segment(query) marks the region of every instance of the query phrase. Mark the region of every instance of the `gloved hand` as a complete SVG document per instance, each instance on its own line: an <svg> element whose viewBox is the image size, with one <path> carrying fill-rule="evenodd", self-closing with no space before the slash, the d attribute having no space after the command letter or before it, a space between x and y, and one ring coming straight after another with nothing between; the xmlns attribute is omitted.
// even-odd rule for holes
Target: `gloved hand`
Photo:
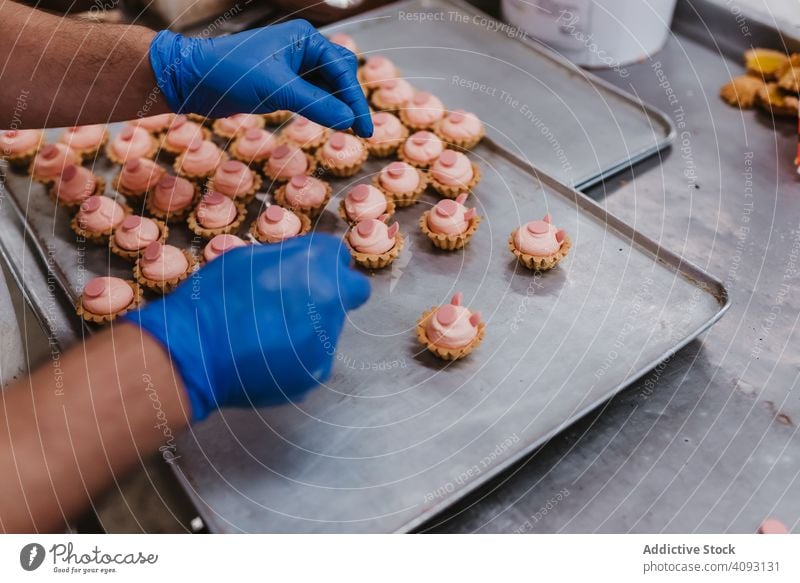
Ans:
<svg viewBox="0 0 800 583"><path fill-rule="evenodd" d="M329 376L335 354L335 345L344 323L346 312L363 304L370 294L368 278L350 267L350 256L340 239L323 234L294 238L281 244L255 245L233 249L214 260L164 298L126 315L123 319L139 326L157 339L169 353L181 376L192 407L193 421L203 420L213 409L229 406L266 406L298 399Z"/></svg>
<svg viewBox="0 0 800 583"><path fill-rule="evenodd" d="M190 38L164 30L158 33L150 46L150 60L158 85L173 111L219 117L240 113L266 113L278 110L291 110L325 126L337 129L353 128L357 136L368 137L372 135L372 123L367 102L357 80L357 58L352 52L328 41L314 27L304 20L293 21L218 38Z"/></svg>

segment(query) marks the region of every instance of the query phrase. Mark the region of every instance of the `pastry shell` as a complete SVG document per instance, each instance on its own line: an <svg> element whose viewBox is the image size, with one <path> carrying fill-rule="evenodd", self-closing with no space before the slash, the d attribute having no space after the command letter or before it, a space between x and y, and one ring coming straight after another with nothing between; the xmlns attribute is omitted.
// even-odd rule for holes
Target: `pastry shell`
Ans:
<svg viewBox="0 0 800 583"><path fill-rule="evenodd" d="M430 175L430 181L433 188L443 197L454 199L458 197L458 195L466 192L469 193L480 181L482 176L480 168L476 163L471 161L473 172L472 178L466 186L446 185L437 181L432 173Z"/></svg>
<svg viewBox="0 0 800 583"><path fill-rule="evenodd" d="M143 155L139 157L143 158L154 159L159 149L159 143L153 135L148 132L148 136L151 142L151 148ZM110 146L110 143L107 143L105 149L106 157L113 163L119 165L123 165L126 159L118 157Z"/></svg>
<svg viewBox="0 0 800 583"><path fill-rule="evenodd" d="M433 131L447 146L453 149L469 150L476 146L485 136L485 126L481 124L480 133L476 136L465 138L454 138L443 133L441 129L441 124L442 120L438 120L433 126Z"/></svg>
<svg viewBox="0 0 800 583"><path fill-rule="evenodd" d="M85 239L90 242L101 245L105 245L109 243L109 238L113 231L114 227L112 227L99 233L92 232L85 229L80 226L78 221L79 215L76 213L71 220L70 225L75 234ZM125 215L133 214L132 208L123 203L116 201L123 209Z"/></svg>
<svg viewBox="0 0 800 583"><path fill-rule="evenodd" d="M339 215L345 222L352 225L357 223L357 221L350 218L347 214L344 198L340 202L338 209ZM392 198L384 194L387 205L385 210L381 215L391 216L396 212L396 204Z"/></svg>
<svg viewBox="0 0 800 583"><path fill-rule="evenodd" d="M427 187L428 183L428 177L427 173L415 168L419 175L419 183L417 187L414 191L406 193L394 193L390 192L384 188L380 181L380 173L373 175L373 185L377 188L393 201L398 208L407 207L416 203Z"/></svg>
<svg viewBox="0 0 800 583"><path fill-rule="evenodd" d="M81 300L82 294L76 305L76 311L78 315L86 321L98 324L108 323L130 311L137 308L142 302L142 290L138 283L131 280L125 280L131 287L133 291L133 298L130 304L120 311L112 314L108 314L104 315L91 312L84 307Z"/></svg>
<svg viewBox="0 0 800 583"><path fill-rule="evenodd" d="M239 193L232 197L226 194L222 193L226 197L231 198L235 201L241 201L246 204L252 201L263 186L263 179L259 173L251 169L250 170L253 176L253 183L250 189L243 193ZM206 183L206 191L209 192L215 190L213 175Z"/></svg>
<svg viewBox="0 0 800 583"><path fill-rule="evenodd" d="M168 144L166 137L167 132L163 132L158 139L160 146L160 150L174 156L178 156L186 150L186 147L175 147ZM204 142L210 140L212 136L212 132L206 127L202 125L201 130ZM198 123L203 123L196 120L192 120Z"/></svg>
<svg viewBox="0 0 800 583"><path fill-rule="evenodd" d="M322 168L327 172L336 177L350 177L356 174L361 168L369 155L369 151L367 145L359 138L355 138L361 143L362 147L361 155L357 161L346 166L339 166L331 164L326 164L326 160L323 154L322 148L318 149L315 154L317 165Z"/></svg>
<svg viewBox="0 0 800 583"><path fill-rule="evenodd" d="M55 184L51 184L48 188L48 194L52 201L60 207L73 211L77 211L85 198L80 200L68 202L59 199L56 192ZM104 177L95 175L95 189L87 198L104 194L106 185Z"/></svg>
<svg viewBox="0 0 800 583"><path fill-rule="evenodd" d="M273 240L261 234L257 229L258 219L252 222L249 231L251 236L261 243L270 244L279 243L288 239L283 239ZM299 237L308 233L311 229L311 219L307 214L301 213L295 213L301 221L301 228L298 234L293 237Z"/></svg>
<svg viewBox="0 0 800 583"><path fill-rule="evenodd" d="M442 234L431 231L427 221L430 211L425 211L420 218L419 223L421 230L432 243L438 248L449 251L457 250L463 248L469 241L476 231L481 221L481 217L476 215L471 218L467 229L465 232L457 234Z"/></svg>
<svg viewBox="0 0 800 583"><path fill-rule="evenodd" d="M232 200L237 210L237 215L233 222L221 227L213 228L207 228L202 226L197 219L197 212L199 205L192 209L187 218L187 225L190 231L199 236L205 239L210 239L221 234L230 234L238 230L246 218L247 210L244 203L238 200Z"/></svg>
<svg viewBox="0 0 800 583"><path fill-rule="evenodd" d="M212 124L213 133L218 137L229 140L238 136L237 132L232 133L225 131L222 127L222 119L216 119ZM256 116L255 118L257 122L255 127L261 129L265 128L266 120L263 116ZM245 131L252 128L247 128L243 131ZM239 133L244 133L241 129Z"/></svg>
<svg viewBox="0 0 800 583"><path fill-rule="evenodd" d="M307 161L307 168L304 174L307 175L311 175L315 172L316 168L316 158L308 153L307 152L303 152L306 157ZM287 182L291 177L275 177L270 173L267 162L265 162L262 168L264 175L274 182Z"/></svg>
<svg viewBox="0 0 800 583"><path fill-rule="evenodd" d="M138 250L130 250L124 249L118 246L115 241L112 232L112 234L109 238L109 248L112 253L120 257L129 261L135 261L143 253L145 248L142 248ZM161 235L155 240L161 243L165 243L169 233L169 227L163 221L156 219L150 219L155 222Z"/></svg>
<svg viewBox="0 0 800 583"><path fill-rule="evenodd" d="M213 176L218 166L220 165L229 159L227 152L220 150L221 152L220 160L218 165L201 174L193 174L182 168L182 162L185 154L181 154L174 160L173 169L177 175L192 181L201 182L208 179Z"/></svg>
<svg viewBox="0 0 800 583"><path fill-rule="evenodd" d="M478 330L476 335L466 346L459 348L450 348L442 347L432 343L427 335L426 324L428 320L435 312L439 308L435 307L423 313L417 323L416 330L417 337L420 343L429 351L439 358L448 361L454 361L465 357L471 353L483 340L485 333L485 323L481 322L478 325Z"/></svg>
<svg viewBox="0 0 800 583"><path fill-rule="evenodd" d="M284 123L289 120L292 116L292 112L287 110L281 110L273 112L262 114L262 116L265 120L266 124L273 125L280 125Z"/></svg>
<svg viewBox="0 0 800 583"><path fill-rule="evenodd" d="M319 216L328 204L332 194L332 187L327 181L323 181L326 191L323 201L318 205L314 207L301 207L292 205L287 202L285 192L286 184L283 184L274 191L274 197L277 204L298 214L304 214L309 216L309 218L315 218Z"/></svg>
<svg viewBox="0 0 800 583"><path fill-rule="evenodd" d="M405 243L402 234L398 232L395 239L395 245L387 251L381 254L375 254L363 253L355 250L351 245L347 236L345 236L345 242L355 262L361 266L370 269L381 269L386 267L392 263L399 255L403 248Z"/></svg>
<svg viewBox="0 0 800 583"><path fill-rule="evenodd" d="M446 111L442 111L442 116L438 119L426 124L413 123L409 120L406 112L409 109L415 109L412 107L404 107L399 110L399 117L404 126L413 131L432 130L435 125L446 115Z"/></svg>
<svg viewBox="0 0 800 583"><path fill-rule="evenodd" d="M195 183L191 183L194 189L194 194L192 202L184 208L178 211L165 211L154 206L152 202L152 198L148 196L145 200L145 210L153 217L161 220L169 224L177 223L184 221L191 212L198 201L200 197L200 189Z"/></svg>
<svg viewBox="0 0 800 583"><path fill-rule="evenodd" d="M139 285L156 293L163 294L169 293L183 281L188 278L190 274L194 272L198 264L195 256L185 249L181 249L188 262L187 270L179 276L168 280L162 281L149 280L142 274L138 258L133 269L134 276Z"/></svg>
<svg viewBox="0 0 800 583"><path fill-rule="evenodd" d="M529 269L537 271L546 271L555 267L561 260L567 256L571 246L571 241L568 235L566 235L558 251L548 256L535 256L524 253L518 250L515 245L514 240L517 230L515 229L511 234L508 241L509 250L512 252L519 262Z"/></svg>
<svg viewBox="0 0 800 583"><path fill-rule="evenodd" d="M370 155L380 158L388 157L396 153L401 146L409 136L409 131L407 127L402 126L401 135L394 140L381 142L377 144L373 144L365 140L364 142Z"/></svg>

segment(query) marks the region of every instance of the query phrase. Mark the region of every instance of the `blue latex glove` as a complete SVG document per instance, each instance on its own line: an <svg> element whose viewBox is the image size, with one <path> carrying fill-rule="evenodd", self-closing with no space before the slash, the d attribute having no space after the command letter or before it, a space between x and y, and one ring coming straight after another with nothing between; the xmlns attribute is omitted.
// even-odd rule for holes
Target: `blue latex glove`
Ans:
<svg viewBox="0 0 800 583"><path fill-rule="evenodd" d="M150 47L150 60L158 85L173 111L219 117L240 113L266 113L278 110L291 110L325 126L337 129L353 128L357 136L368 137L372 135L372 123L367 102L357 80L357 58L352 52L329 41L305 20L293 20L288 22L218 38L192 38L166 31L158 32Z"/></svg>
<svg viewBox="0 0 800 583"><path fill-rule="evenodd" d="M366 276L350 268L350 256L341 240L328 235L313 235L288 240L282 244L256 245L234 249L220 256L191 277L169 295L122 318L139 326L157 339L168 351L181 376L190 400L194 421L201 420L219 406L268 406L298 399L329 376L335 355L335 345L344 323L346 312L363 304L369 296L370 286Z"/></svg>

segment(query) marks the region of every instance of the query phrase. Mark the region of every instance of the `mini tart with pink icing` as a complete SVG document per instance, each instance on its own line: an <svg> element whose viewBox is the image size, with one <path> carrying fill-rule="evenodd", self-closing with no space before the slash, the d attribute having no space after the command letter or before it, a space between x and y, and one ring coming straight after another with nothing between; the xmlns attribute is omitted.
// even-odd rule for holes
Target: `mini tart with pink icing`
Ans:
<svg viewBox="0 0 800 583"><path fill-rule="evenodd" d="M235 160L227 160L218 167L214 174L208 181L206 187L207 191L217 191L233 199L242 201L246 203L253 199L262 186L262 179L260 175L248 167L245 163Z"/></svg>
<svg viewBox="0 0 800 583"><path fill-rule="evenodd" d="M287 239L304 235L311 230L311 220L306 214L294 212L276 205L271 205L251 224L250 234L261 243L279 243Z"/></svg>
<svg viewBox="0 0 800 583"><path fill-rule="evenodd" d="M266 122L263 116L254 114L241 113L226 117L217 119L213 122L212 129L215 134L223 138L229 139L242 134L250 129L259 129L264 128Z"/></svg>
<svg viewBox="0 0 800 583"><path fill-rule="evenodd" d="M167 175L162 177L146 198L145 207L149 214L168 223L183 221L191 211L198 196L198 187L192 182L184 178Z"/></svg>
<svg viewBox="0 0 800 583"><path fill-rule="evenodd" d="M158 148L158 142L154 136L142 127L126 124L118 134L109 141L106 147L106 155L110 161L116 164L123 164L129 160L141 158L154 158Z"/></svg>
<svg viewBox="0 0 800 583"><path fill-rule="evenodd" d="M212 238L205 246L202 253L202 262L206 263L212 261L226 252L236 248L245 246L248 244L238 236L229 234L221 234Z"/></svg>
<svg viewBox="0 0 800 583"><path fill-rule="evenodd" d="M207 179L213 175L218 167L227 159L227 155L214 143L208 140L198 140L189 144L186 150L176 158L174 165L174 169L177 175L193 180L202 181Z"/></svg>
<svg viewBox="0 0 800 583"><path fill-rule="evenodd" d="M293 176L301 174L310 175L313 173L316 167L316 162L315 158L305 152L296 145L283 143L277 146L273 151L267 161L263 166L264 174L272 180L278 182L283 182L288 180Z"/></svg>
<svg viewBox="0 0 800 583"><path fill-rule="evenodd" d="M433 133L428 131L423 130L416 132L409 137L398 150L398 157L402 160L413 166L420 168L427 168L437 160L444 150L444 145L439 137Z"/></svg>
<svg viewBox="0 0 800 583"><path fill-rule="evenodd" d="M371 103L376 109L384 111L396 111L401 109L413 100L414 90L410 83L404 79L403 78L393 79L380 83L371 95Z"/></svg>
<svg viewBox="0 0 800 583"><path fill-rule="evenodd" d="M339 213L342 219L349 223L354 224L362 220L371 219L377 219L383 216L391 216L396 211L396 206L393 200L388 197L379 189L372 185L366 184L359 184L350 189L340 204Z"/></svg>
<svg viewBox="0 0 800 583"><path fill-rule="evenodd" d="M427 186L428 180L426 174L405 162L396 161L389 164L373 177L373 184L387 196L393 200L397 207L405 207L415 204Z"/></svg>
<svg viewBox="0 0 800 583"><path fill-rule="evenodd" d="M380 84L386 81L396 79L400 77L400 72L394 64L387 58L380 56L372 56L367 58L363 66L359 68L357 74L359 82L365 90L370 91L374 89Z"/></svg>
<svg viewBox="0 0 800 583"><path fill-rule="evenodd" d="M274 134L268 130L255 128L247 131L237 137L229 147L228 151L233 158L248 164L262 163L267 160L279 143L279 138Z"/></svg>
<svg viewBox="0 0 800 583"><path fill-rule="evenodd" d="M449 113L434 125L434 130L438 136L450 146L463 149L470 149L479 143L485 134L485 129L484 125L477 116L473 113L462 110L455 110Z"/></svg>
<svg viewBox="0 0 800 583"><path fill-rule="evenodd" d="M176 115L164 134L161 138L160 145L161 149L169 154L178 155L184 152L194 142L210 139L211 133L209 129L183 115Z"/></svg>
<svg viewBox="0 0 800 583"><path fill-rule="evenodd" d="M118 174L114 179L112 185L118 192L129 198L140 198L151 191L165 174L165 170L155 162L146 158L141 158L137 159L132 159L124 164Z"/></svg>
<svg viewBox="0 0 800 583"><path fill-rule="evenodd" d="M367 148L361 139L351 134L342 132L333 132L330 137L316 152L317 163L334 176L341 177L347 177L352 176L360 170L368 156Z"/></svg>
<svg viewBox="0 0 800 583"><path fill-rule="evenodd" d="M389 215L384 215L376 219L363 219L350 228L345 237L345 241L355 262L363 267L370 269L379 269L387 267L398 257L404 245L404 239L399 230L399 224L395 222L390 227L386 223Z"/></svg>
<svg viewBox="0 0 800 583"><path fill-rule="evenodd" d="M140 285L157 293L163 294L172 291L179 283L187 278L195 268L197 264L195 257L187 251L174 246L155 241L147 246L137 260L133 270L136 280Z"/></svg>
<svg viewBox="0 0 800 583"><path fill-rule="evenodd" d="M187 224L190 230L201 237L208 239L220 234L228 234L238 229L244 221L247 213L244 203L232 199L218 192L212 191L204 195L196 207L189 215L187 219Z"/></svg>
<svg viewBox="0 0 800 583"><path fill-rule="evenodd" d="M102 195L105 190L105 179L95 175L88 168L74 164L64 168L63 172L53 183L48 190L51 199L61 207L69 209L77 209L89 196Z"/></svg>
<svg viewBox="0 0 800 583"><path fill-rule="evenodd" d="M315 218L323 211L331 196L332 186L327 182L311 176L301 175L295 175L288 182L276 189L274 194L276 203L295 212L307 214L311 218Z"/></svg>
<svg viewBox="0 0 800 583"><path fill-rule="evenodd" d="M176 118L176 115L172 113L165 113L156 115L138 118L127 122L131 125L137 126L142 128L154 135L160 135L169 128Z"/></svg>
<svg viewBox="0 0 800 583"><path fill-rule="evenodd" d="M374 112L372 118L374 131L372 137L364 139L369 153L378 157L387 157L395 153L408 136L408 130L400 121L396 116L388 112Z"/></svg>
<svg viewBox="0 0 800 583"><path fill-rule="evenodd" d="M269 113L261 114L267 124L272 125L280 125L284 123L289 120L292 116L292 112L288 110L278 110Z"/></svg>
<svg viewBox="0 0 800 583"><path fill-rule="evenodd" d="M445 250L455 250L463 248L469 241L477 229L481 220L474 207L468 209L463 205L468 195L463 193L455 199L442 199L431 209L422 214L419 224L422 231L436 247Z"/></svg>
<svg viewBox="0 0 800 583"><path fill-rule="evenodd" d="M452 150L444 150L437 160L431 165L429 173L431 184L436 191L441 195L448 198L456 198L459 194L471 191L479 183L481 176L479 166L468 159L463 153Z"/></svg>
<svg viewBox="0 0 800 583"><path fill-rule="evenodd" d="M439 358L448 361L458 360L468 355L482 342L485 332L485 325L481 320L480 312L473 312L462 305L463 296L460 292L454 295L450 303L437 307L432 308L424 313L418 321L416 329L417 338L426 349Z"/></svg>
<svg viewBox="0 0 800 583"><path fill-rule="evenodd" d="M114 229L109 241L109 247L112 253L127 260L135 261L148 245L154 241L165 242L169 231L167 226L162 221L136 215L128 215L119 226Z"/></svg>
<svg viewBox="0 0 800 583"><path fill-rule="evenodd" d="M80 206L77 214L72 218L71 227L77 235L97 244L106 244L114 229L119 226L132 211L125 205L121 204L109 197L101 196L92 196L84 200Z"/></svg>
<svg viewBox="0 0 800 583"><path fill-rule="evenodd" d="M508 243L509 249L522 265L532 270L545 271L553 268L568 254L571 244L569 237L563 229L557 229L552 223L550 215L545 215L542 220L535 220L522 225L511 233Z"/></svg>
<svg viewBox="0 0 800 583"><path fill-rule="evenodd" d="M139 285L133 281L123 279L115 277L95 277L87 282L76 306L77 314L86 321L100 324L109 322L131 310L136 308L142 303L142 291Z"/></svg>
<svg viewBox="0 0 800 583"><path fill-rule="evenodd" d="M33 160L40 148L44 140L44 134L42 130L9 130L0 133L0 159L4 159L14 166L23 167L28 166Z"/></svg>
<svg viewBox="0 0 800 583"><path fill-rule="evenodd" d="M81 157L73 150L64 144L58 143L46 145L38 151L30 165L30 173L33 180L42 183L49 184L53 182L62 174L66 167L81 163Z"/></svg>
<svg viewBox="0 0 800 583"><path fill-rule="evenodd" d="M440 120L444 118L446 112L443 103L435 96L429 93L420 91L414 94L413 98L399 111L401 121L411 130L425 130L432 129Z"/></svg>
<svg viewBox="0 0 800 583"><path fill-rule="evenodd" d="M361 54L355 41L350 35L343 33L336 33L331 35L328 40L332 43L348 49L353 53L361 60L363 59L363 55Z"/></svg>
<svg viewBox="0 0 800 583"><path fill-rule="evenodd" d="M101 124L77 126L67 128L60 136L58 141L70 147L75 151L83 158L93 158L107 142L109 135L106 126Z"/></svg>
<svg viewBox="0 0 800 583"><path fill-rule="evenodd" d="M329 137L331 130L304 117L300 116L296 116L281 132L281 139L299 146L303 150L310 151L314 150L324 143Z"/></svg>

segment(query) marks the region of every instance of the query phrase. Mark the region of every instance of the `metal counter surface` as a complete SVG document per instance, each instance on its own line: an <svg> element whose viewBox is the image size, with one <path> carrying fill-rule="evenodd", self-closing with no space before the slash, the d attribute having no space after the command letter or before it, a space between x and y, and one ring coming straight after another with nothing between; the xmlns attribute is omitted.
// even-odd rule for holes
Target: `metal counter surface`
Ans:
<svg viewBox="0 0 800 583"><path fill-rule="evenodd" d="M694 22L692 29L703 30L700 42L675 35L653 61L630 67L628 79L606 71L602 76L671 115L679 130L674 148L594 188L587 193L631 225L723 280L732 298L731 310L714 328L589 417L570 428L490 486L422 529L437 532L754 532L763 518L774 515L797 531L800 518L800 390L797 385L800 357L797 350L800 297L797 292L800 243L800 195L792 161L796 146L795 123L751 111L741 112L722 103L717 96L718 87L743 70L736 54L729 60L710 48L707 25L730 38L738 35L735 20ZM693 6L683 2L679 10L692 17Z"/></svg>

